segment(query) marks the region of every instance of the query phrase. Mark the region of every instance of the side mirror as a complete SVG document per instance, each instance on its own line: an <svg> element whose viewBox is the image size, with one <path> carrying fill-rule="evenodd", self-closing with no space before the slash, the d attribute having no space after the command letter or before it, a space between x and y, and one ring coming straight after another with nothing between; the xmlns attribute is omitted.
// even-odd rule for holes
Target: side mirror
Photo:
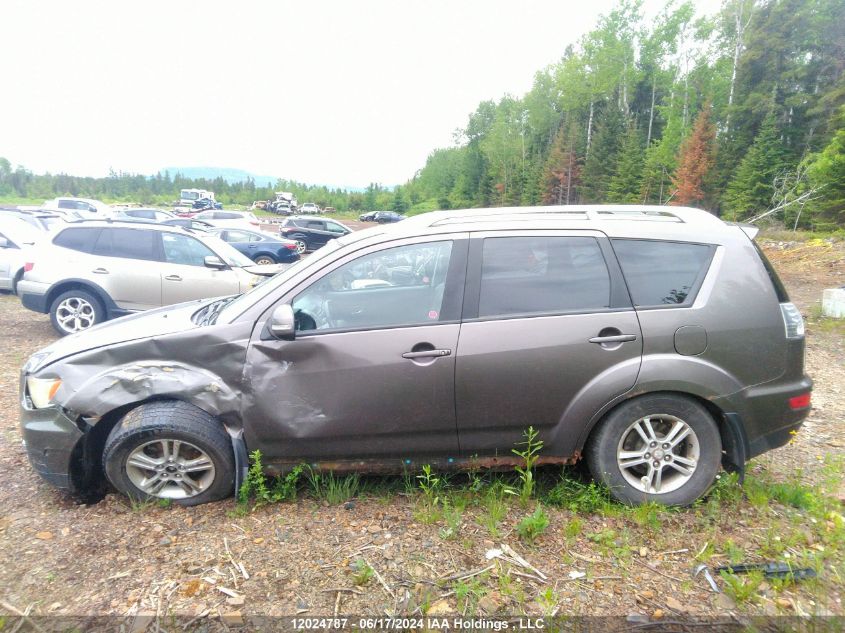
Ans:
<svg viewBox="0 0 845 633"><path fill-rule="evenodd" d="M4 237L0 237L0 248L8 248L9 244L8 240Z"/></svg>
<svg viewBox="0 0 845 633"><path fill-rule="evenodd" d="M293 310L290 304L280 304L273 310L268 324L269 330L273 337L278 339L291 340L295 337L295 319Z"/></svg>
<svg viewBox="0 0 845 633"><path fill-rule="evenodd" d="M217 256L206 256L204 259L204 265L209 268L218 269L218 270L227 268L227 265Z"/></svg>

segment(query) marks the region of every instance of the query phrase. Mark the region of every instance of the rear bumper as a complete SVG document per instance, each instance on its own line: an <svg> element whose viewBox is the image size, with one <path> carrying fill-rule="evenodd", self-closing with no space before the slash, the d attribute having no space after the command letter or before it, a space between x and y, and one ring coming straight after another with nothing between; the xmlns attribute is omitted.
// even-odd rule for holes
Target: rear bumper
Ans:
<svg viewBox="0 0 845 633"><path fill-rule="evenodd" d="M790 398L811 392L813 383L807 375L798 380L758 386L747 389L731 398L732 403L716 403L725 411L735 411L731 414L739 417L744 435L744 456L746 460L784 445L792 439L811 410L809 406L793 410L789 405Z"/></svg>
<svg viewBox="0 0 845 633"><path fill-rule="evenodd" d="M42 313L46 313L50 310L47 304L47 297L48 285L32 281L22 280L17 283L17 293L21 300L23 306L31 310Z"/></svg>

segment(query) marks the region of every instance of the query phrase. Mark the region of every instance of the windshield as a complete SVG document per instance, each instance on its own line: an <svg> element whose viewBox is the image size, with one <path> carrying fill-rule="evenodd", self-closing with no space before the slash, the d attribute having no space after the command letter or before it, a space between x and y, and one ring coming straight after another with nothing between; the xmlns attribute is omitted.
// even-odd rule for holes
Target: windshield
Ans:
<svg viewBox="0 0 845 633"><path fill-rule="evenodd" d="M197 192L193 192L186 190L181 190L181 199L186 200L195 200L199 198L199 194Z"/></svg>
<svg viewBox="0 0 845 633"><path fill-rule="evenodd" d="M227 265L235 267L241 267L254 265L253 261L238 251L230 245L214 235L207 234L202 236L202 239Z"/></svg>
<svg viewBox="0 0 845 633"><path fill-rule="evenodd" d="M332 240L307 257L296 262L266 281L254 287L224 306L219 315L223 322L229 322L235 318L253 304L275 291L278 287L293 276L298 274L303 270L316 264L343 246L339 240Z"/></svg>

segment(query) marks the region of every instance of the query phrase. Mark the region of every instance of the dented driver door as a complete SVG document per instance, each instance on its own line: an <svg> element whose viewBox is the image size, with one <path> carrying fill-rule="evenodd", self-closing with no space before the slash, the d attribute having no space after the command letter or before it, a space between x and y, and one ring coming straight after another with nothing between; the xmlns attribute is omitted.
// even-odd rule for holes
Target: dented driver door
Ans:
<svg viewBox="0 0 845 633"><path fill-rule="evenodd" d="M281 301L292 305L298 324L294 340L278 340L269 336L261 321L257 324L247 353L246 376L250 392L244 412L245 438L250 449L259 448L269 461L338 461L371 459L395 466L420 457L447 457L458 455L454 392L455 358L460 327L460 309L466 265L467 240L464 235L390 242L355 253L327 267L319 276L289 292Z"/></svg>

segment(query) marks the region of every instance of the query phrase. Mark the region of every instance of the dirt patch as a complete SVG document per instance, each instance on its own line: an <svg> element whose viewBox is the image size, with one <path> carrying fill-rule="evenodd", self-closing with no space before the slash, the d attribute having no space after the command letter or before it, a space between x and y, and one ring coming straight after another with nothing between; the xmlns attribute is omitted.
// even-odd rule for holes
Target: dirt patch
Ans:
<svg viewBox="0 0 845 633"><path fill-rule="evenodd" d="M230 614L230 623L257 615L407 614L411 613L621 615L639 621L695 615L844 613L842 565L845 540L840 507L829 497L840 493L845 452L845 408L842 403L845 353L841 331L809 316L807 366L816 383L813 411L804 429L791 444L752 462L750 482L743 491L731 478L723 478L708 500L688 510L627 509L610 503L577 479L559 486L556 471L545 472L540 480L548 526L531 542L520 525L537 507L535 500L523 506L513 495L495 496L495 477L468 482L457 477L433 505L412 478L368 478L356 499L333 505L309 492L306 483L297 501L265 506L243 515L233 500L190 509L132 504L114 493L92 506L78 505L40 480L30 468L20 441L17 406L19 369L28 355L55 338L47 317L24 310L14 296L0 296L0 553L1 612L31 609L32 614L179 614L189 616ZM797 303L808 314L825 287L842 284L843 246L766 248ZM819 579L793 583L742 577L728 595L711 593L704 579L690 574L700 560L713 566L729 562L779 560L814 568ZM511 546L527 565L503 551L502 545Z"/></svg>

